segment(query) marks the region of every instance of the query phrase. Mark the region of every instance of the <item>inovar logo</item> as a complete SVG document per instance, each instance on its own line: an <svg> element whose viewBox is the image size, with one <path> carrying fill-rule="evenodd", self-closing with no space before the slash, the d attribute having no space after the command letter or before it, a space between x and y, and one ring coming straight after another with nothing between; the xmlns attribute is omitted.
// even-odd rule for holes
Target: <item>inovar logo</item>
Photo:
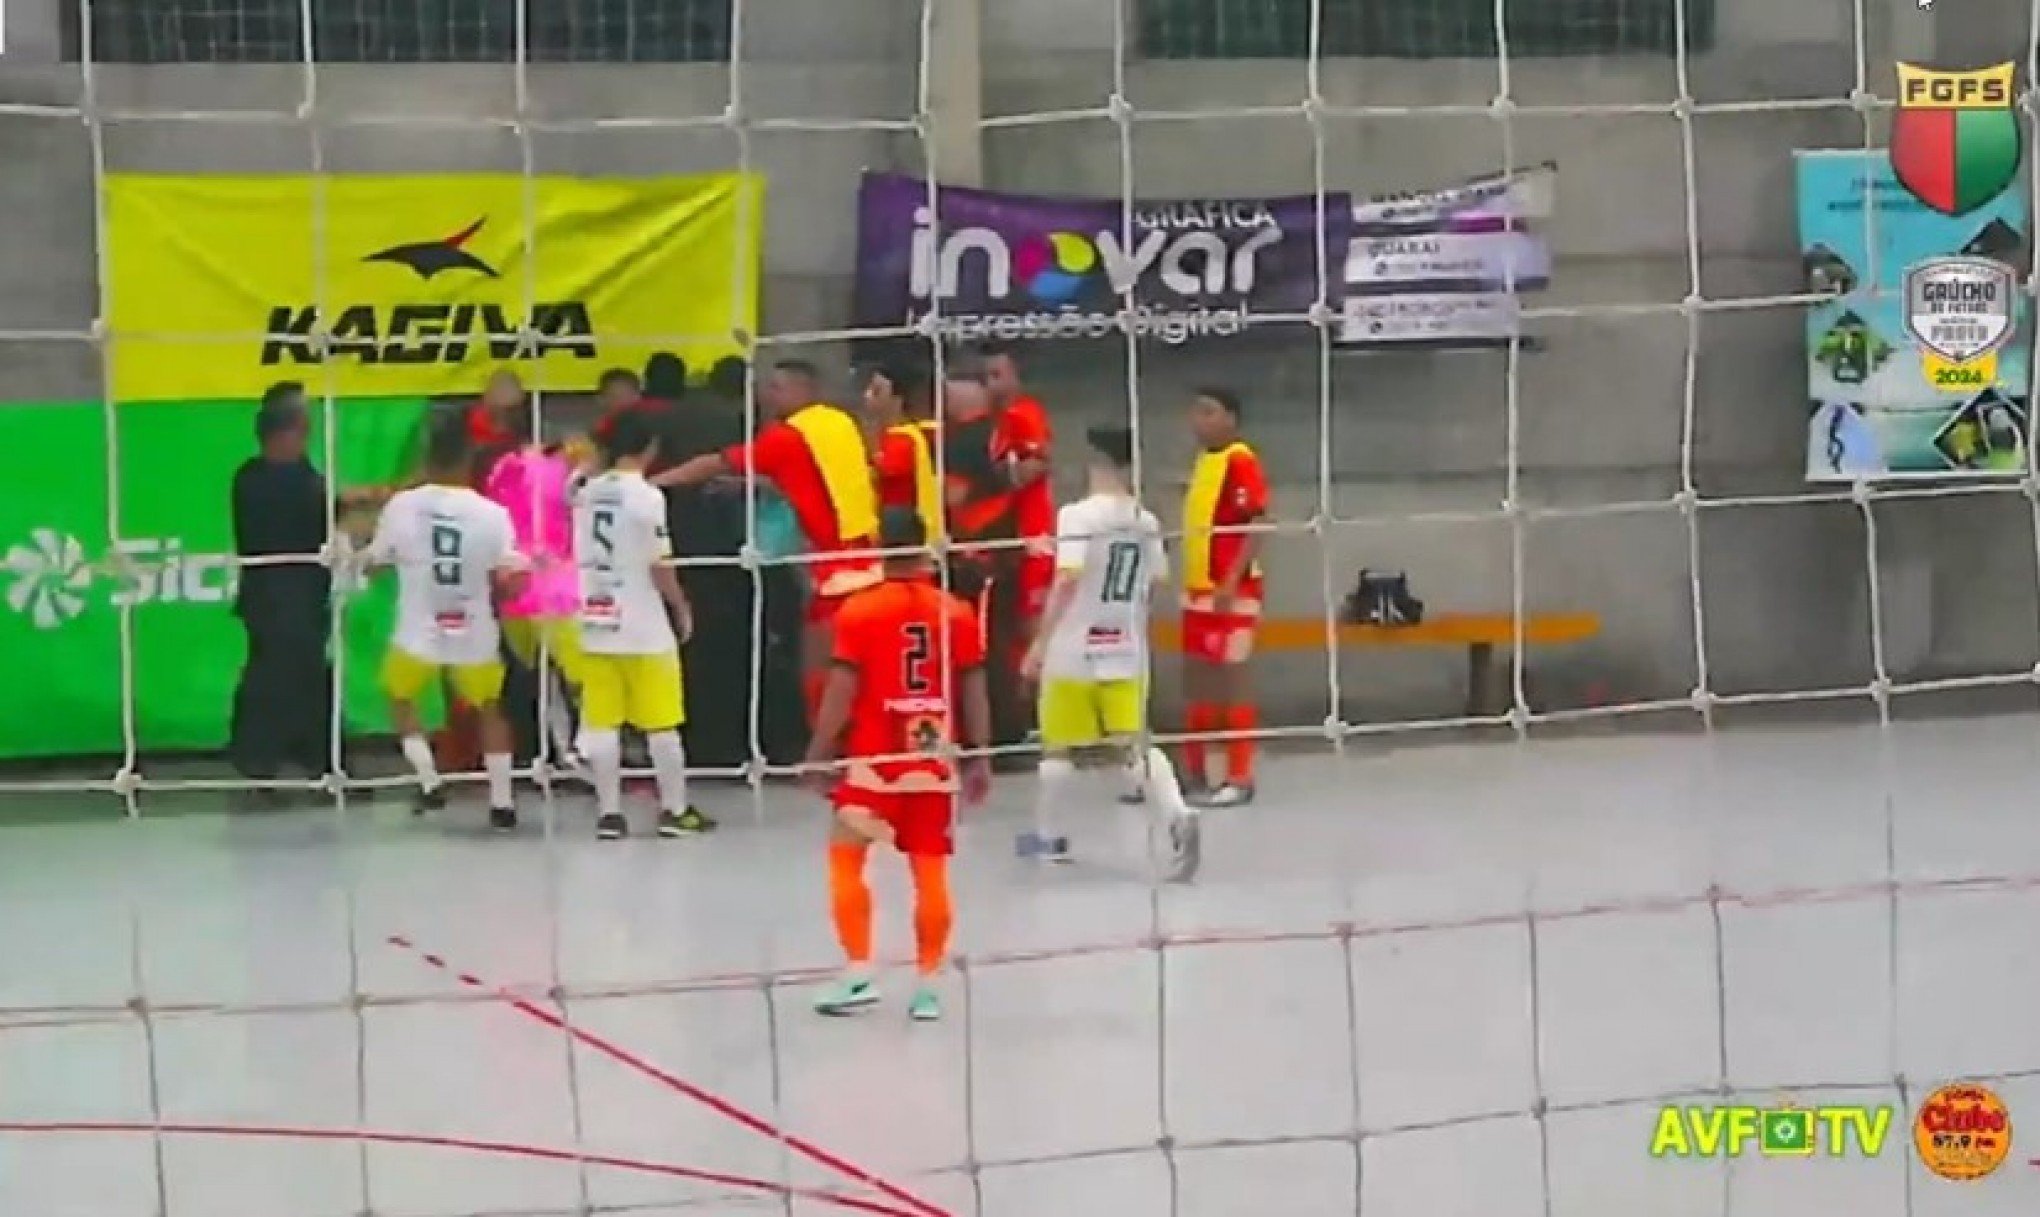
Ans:
<svg viewBox="0 0 2040 1217"><path fill-rule="evenodd" d="M100 574L110 574L117 584L105 599L112 608L153 603L223 604L232 600L237 586L235 562L229 556L186 556L179 538L131 538L120 543L111 559L102 568L89 561L83 544L76 538L49 528L36 528L26 541L11 546L0 559L0 571L9 576L4 602L40 630L55 630L91 608L91 591Z"/></svg>

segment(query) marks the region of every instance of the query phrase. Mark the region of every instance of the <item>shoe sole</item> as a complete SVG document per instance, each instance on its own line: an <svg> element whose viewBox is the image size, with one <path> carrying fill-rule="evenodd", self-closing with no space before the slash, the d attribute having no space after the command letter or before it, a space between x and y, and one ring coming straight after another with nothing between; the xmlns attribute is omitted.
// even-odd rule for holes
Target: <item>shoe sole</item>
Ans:
<svg viewBox="0 0 2040 1217"><path fill-rule="evenodd" d="M879 995L875 994L845 1002L821 1004L814 1006L816 1013L830 1017L843 1017L872 1008L879 1003Z"/></svg>
<svg viewBox="0 0 2040 1217"><path fill-rule="evenodd" d="M924 1023L940 1021L942 1011L938 1010L909 1010L909 1021Z"/></svg>

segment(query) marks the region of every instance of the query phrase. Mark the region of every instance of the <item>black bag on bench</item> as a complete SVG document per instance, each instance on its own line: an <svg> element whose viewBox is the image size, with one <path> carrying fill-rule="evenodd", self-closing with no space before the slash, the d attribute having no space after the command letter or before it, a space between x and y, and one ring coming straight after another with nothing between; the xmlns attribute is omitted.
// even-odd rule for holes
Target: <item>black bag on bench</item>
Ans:
<svg viewBox="0 0 2040 1217"><path fill-rule="evenodd" d="M1406 573L1400 572L1381 572L1363 568L1359 573L1357 585L1344 604L1342 619L1345 623L1379 626L1407 626L1419 624L1423 620L1424 604L1410 594Z"/></svg>

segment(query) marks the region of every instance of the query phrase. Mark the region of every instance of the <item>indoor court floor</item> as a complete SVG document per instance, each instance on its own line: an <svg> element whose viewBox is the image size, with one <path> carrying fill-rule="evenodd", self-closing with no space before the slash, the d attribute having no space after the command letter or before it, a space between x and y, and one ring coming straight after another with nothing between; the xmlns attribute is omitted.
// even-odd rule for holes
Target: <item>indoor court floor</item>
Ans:
<svg viewBox="0 0 2040 1217"><path fill-rule="evenodd" d="M26 1217L450 1217L455 1214L852 1212L999 1217L1551 1217L2004 1215L2040 1213L2040 715L1874 724L1387 747L1268 759L1257 805L1208 817L1204 870L1195 885L1154 891L1125 861L1125 816L1101 785L1073 815L1080 864L1043 871L1012 856L1031 780L1009 776L962 833L956 885L964 970L947 976L947 1020L910 1025L898 969L876 1011L831 1021L808 1010L811 983L832 965L817 802L774 787L761 818L743 786L700 786L726 827L706 840L594 842L586 805L562 801L549 838L535 796L517 836L491 838L472 803L418 822L398 803L257 815L173 814L223 805L224 795L149 794L140 821L89 813L52 824L48 796L1 795L0 859L0 1214ZM1726 1083L1759 1103L1900 1102L1962 1077L1995 1085L2017 1129L2011 1159L1987 1180L1957 1185L1922 1170L1902 1111L1880 1159L1654 1160L1648 1151L1661 1096L1717 1089ZM882 953L909 948L903 867L875 859ZM1887 806L1900 896L1888 896ZM791 1178L796 1199L754 1187Z"/></svg>

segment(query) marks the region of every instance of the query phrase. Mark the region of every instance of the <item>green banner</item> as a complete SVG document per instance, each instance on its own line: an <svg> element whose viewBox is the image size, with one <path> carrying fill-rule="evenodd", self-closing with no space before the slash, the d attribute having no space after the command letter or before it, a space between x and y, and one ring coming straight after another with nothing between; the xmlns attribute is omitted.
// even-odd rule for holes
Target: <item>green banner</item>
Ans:
<svg viewBox="0 0 2040 1217"><path fill-rule="evenodd" d="M131 403L115 409L121 548L137 574L121 575L109 543L108 440L100 403L2 405L9 440L0 456L0 582L0 654L23 657L0 685L0 758L116 753L123 749L120 605L133 606L135 734L142 752L219 749L225 745L245 641L233 608L235 584L230 489L235 469L254 452L252 402ZM336 409L336 485L388 483L411 468L428 405L421 398L349 400ZM385 730L386 712L375 684L376 668L393 614L392 589L387 581L348 600L344 625L345 721L349 733ZM323 419L315 405L313 456L324 466Z"/></svg>

